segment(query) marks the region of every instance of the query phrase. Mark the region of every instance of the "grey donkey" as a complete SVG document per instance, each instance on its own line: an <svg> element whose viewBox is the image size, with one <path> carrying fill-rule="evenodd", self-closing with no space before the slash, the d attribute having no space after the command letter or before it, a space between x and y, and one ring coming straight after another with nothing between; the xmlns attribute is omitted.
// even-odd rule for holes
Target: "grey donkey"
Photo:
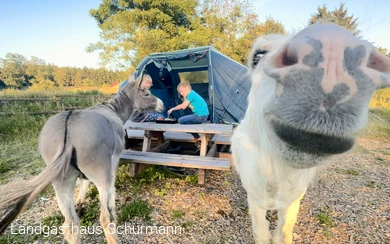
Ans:
<svg viewBox="0 0 390 244"><path fill-rule="evenodd" d="M123 126L125 122L135 110L142 111L148 110L163 111L164 106L161 100L151 94L149 90L141 87L142 75L136 81L131 74L128 84L117 93L113 98L106 102L84 110L65 111L52 116L43 127L39 139L39 150L42 157L47 166L39 175L28 181L18 182L8 187L9 191L4 194L0 202L0 210L3 214L0 224L0 235L2 235L13 220L31 204L38 194L44 190L52 183L54 187L59 207L65 218L62 228L65 240L70 243L81 243L81 238L78 229L80 222L75 210L74 193L77 177L89 179L82 184L81 198L85 197L85 190L91 180L98 189L101 207L100 223L108 243L120 243L117 234L114 230L116 225L115 208L115 177L121 151L124 149L125 132Z"/></svg>

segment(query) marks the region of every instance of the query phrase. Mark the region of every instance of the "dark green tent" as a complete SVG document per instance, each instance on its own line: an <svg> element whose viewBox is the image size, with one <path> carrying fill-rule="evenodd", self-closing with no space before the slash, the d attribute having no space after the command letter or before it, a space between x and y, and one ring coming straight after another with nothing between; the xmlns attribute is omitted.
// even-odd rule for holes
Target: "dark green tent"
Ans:
<svg viewBox="0 0 390 244"><path fill-rule="evenodd" d="M238 123L244 116L247 106L247 98L250 88L250 78L248 72L248 68L217 51L212 45L203 47L160 53L153 53L144 58L138 65L134 74L135 79L145 71L153 78L153 86L150 91L162 100L167 108L165 112L170 108L182 102L182 99L178 93L176 87L181 81L186 80L190 82L193 89L203 97L209 105L210 115L209 120L214 123ZM172 116L177 117L191 113L189 109L182 111L174 111ZM126 80L120 87L124 86Z"/></svg>

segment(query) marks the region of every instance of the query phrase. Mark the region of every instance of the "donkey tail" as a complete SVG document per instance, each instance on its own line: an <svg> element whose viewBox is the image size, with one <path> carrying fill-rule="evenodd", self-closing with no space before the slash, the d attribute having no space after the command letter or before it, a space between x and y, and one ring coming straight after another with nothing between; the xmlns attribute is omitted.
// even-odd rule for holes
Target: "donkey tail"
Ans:
<svg viewBox="0 0 390 244"><path fill-rule="evenodd" d="M53 163L49 164L40 174L30 180L19 181L8 186L9 192L4 194L0 202L0 213L2 217L0 221L0 236L4 233L7 228L17 217L23 211L31 204L38 194L45 190L57 177L64 177L69 167L73 149L73 146L69 143L64 145L63 149Z"/></svg>

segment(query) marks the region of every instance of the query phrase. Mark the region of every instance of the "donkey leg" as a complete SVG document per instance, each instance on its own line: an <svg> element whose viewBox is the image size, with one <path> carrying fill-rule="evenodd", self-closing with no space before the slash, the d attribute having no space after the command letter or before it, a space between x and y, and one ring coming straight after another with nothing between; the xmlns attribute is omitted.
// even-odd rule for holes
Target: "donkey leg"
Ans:
<svg viewBox="0 0 390 244"><path fill-rule="evenodd" d="M101 155L95 155L98 160L94 160L93 164L88 164L80 165L81 169L85 175L96 187L99 193L100 207L101 211L100 220L101 227L103 228L106 240L108 244L120 243L117 233L116 229L115 204L115 187L116 171L117 165L119 161L119 153L111 157L107 157L107 154L103 154L104 150L100 150Z"/></svg>
<svg viewBox="0 0 390 244"><path fill-rule="evenodd" d="M256 244L268 244L270 241L270 237L271 237L269 229L269 223L267 219L266 218L265 219L267 210L263 208L262 208L252 199L248 196L248 205L252 223L252 228L254 239Z"/></svg>
<svg viewBox="0 0 390 244"><path fill-rule="evenodd" d="M90 181L85 179L80 179L81 182L80 189L78 196L75 203L77 207L75 208L81 208L81 206L85 203L87 191L88 191L90 183Z"/></svg>
<svg viewBox="0 0 390 244"><path fill-rule="evenodd" d="M273 243L276 244L292 244L292 239L293 230L297 220L297 216L299 212L300 202L303 197L306 193L304 191L291 205L286 208L278 210L278 224L275 230L275 234L273 239Z"/></svg>
<svg viewBox="0 0 390 244"><path fill-rule="evenodd" d="M65 220L63 224L63 228L64 238L68 243L72 244L77 243L81 243L79 232L79 219L76 213L74 206L74 193L75 185L77 178L77 173L71 169L67 176L62 180L55 180L53 183L57 200L60 210L64 216Z"/></svg>
<svg viewBox="0 0 390 244"><path fill-rule="evenodd" d="M108 244L120 243L117 233L116 225L115 206L115 188L114 184L115 182L115 178L111 178L111 179L106 181L100 182L96 185L98 189L101 206L100 224L103 228L106 239Z"/></svg>

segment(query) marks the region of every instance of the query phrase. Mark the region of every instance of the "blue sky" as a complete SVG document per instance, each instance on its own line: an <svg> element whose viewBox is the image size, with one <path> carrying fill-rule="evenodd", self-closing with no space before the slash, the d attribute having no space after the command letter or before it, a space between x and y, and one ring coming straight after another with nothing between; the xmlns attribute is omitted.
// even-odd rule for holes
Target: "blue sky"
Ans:
<svg viewBox="0 0 390 244"><path fill-rule="evenodd" d="M99 30L95 21L89 14L89 9L98 7L102 0L41 0L37 1L21 0L10 1L4 0L0 2L0 58L4 58L7 52L22 54L29 59L34 56L59 66L98 67L99 62L98 53L87 53L85 49L89 43L96 43L99 39ZM363 37L379 46L390 49L390 13L390 0L344 0L349 13L359 17L359 24ZM316 12L317 6L325 4L332 10L339 5L340 1L332 0L321 1L315 0L295 0L288 4L286 0L254 0L257 13L263 22L269 16L281 21L288 31L296 30L304 28L311 14Z"/></svg>

